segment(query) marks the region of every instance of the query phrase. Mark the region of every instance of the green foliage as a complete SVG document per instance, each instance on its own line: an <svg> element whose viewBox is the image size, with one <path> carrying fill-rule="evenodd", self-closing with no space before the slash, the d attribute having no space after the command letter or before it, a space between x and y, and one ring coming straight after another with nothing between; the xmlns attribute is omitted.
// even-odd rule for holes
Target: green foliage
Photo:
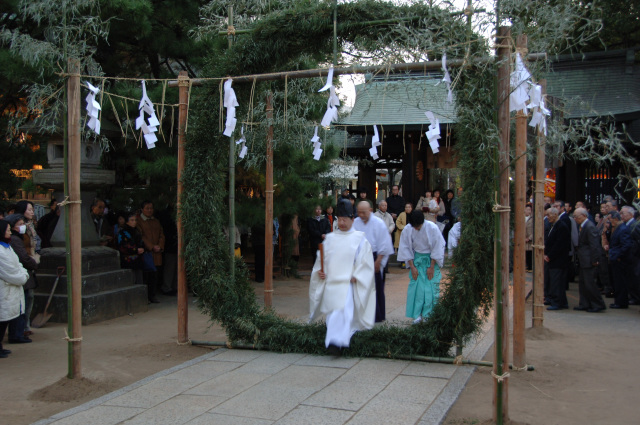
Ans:
<svg viewBox="0 0 640 425"><path fill-rule="evenodd" d="M246 269L240 261L235 262L235 281L230 280L227 246L221 230L228 222L224 200L228 138L218 136L219 98L218 84L212 84L192 96L184 183L183 214L187 244L185 255L189 282L198 294L201 309L226 328L228 339L265 346L274 351L324 353L325 323L306 324L285 319L270 311L262 311L256 302ZM487 135L496 133L490 117L493 80L490 70L475 69L462 75L456 90L464 142L460 152L475 151L484 143L481 161L471 155L461 155L468 171L462 173L462 184L469 192L464 196L466 225L463 229L467 255L457 257L456 269L436 311L425 324L404 328L384 326L355 334L347 355L362 356L377 353L399 354L446 355L454 341L461 340L476 331L491 303L492 272L490 243L493 218L490 212L492 169L491 144L495 139ZM247 159L240 163L239 179L262 184L266 130L264 94L268 89L274 93L275 161L276 202L275 211L287 218L298 212L302 218L318 199L312 196L322 187L318 177L327 163L311 161L308 142L313 132L313 120L318 120L324 112L326 96L315 92L324 81L310 79L259 84L255 86L252 110L246 104L252 93L250 85L235 85L235 91L242 101L236 116L247 123L245 133L250 148ZM331 58L331 5L327 2L287 2L288 9L273 11L251 21L255 32L248 36L238 37L235 47L211 58L211 77L310 68ZM450 13L423 5L401 6L367 0L340 4L340 45L364 48L374 58L420 55L424 45L416 46L416 39L440 36L433 48L438 56L447 45L460 45L447 50L449 57L486 54L486 46L479 41L464 45L468 35L461 21ZM239 218L249 224L264 219L262 200L247 199ZM361 23L366 20L399 18L408 18L369 27ZM394 32L395 43L382 37L389 31ZM285 90L288 104L286 119L284 113ZM329 152L340 148L324 145ZM442 32L451 29L446 40Z"/></svg>

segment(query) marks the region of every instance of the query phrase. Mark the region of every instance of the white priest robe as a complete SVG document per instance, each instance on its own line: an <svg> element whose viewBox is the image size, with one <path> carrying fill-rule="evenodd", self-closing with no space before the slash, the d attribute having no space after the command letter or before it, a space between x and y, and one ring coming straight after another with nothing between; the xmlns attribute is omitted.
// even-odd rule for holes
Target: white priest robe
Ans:
<svg viewBox="0 0 640 425"><path fill-rule="evenodd" d="M387 227L384 222L373 214L371 214L367 224L359 217L354 220L353 227L356 231L364 232L367 240L370 243L372 251L378 253L376 254L385 256L381 263L381 267L384 268L388 261L390 255L394 254L394 250L392 240Z"/></svg>
<svg viewBox="0 0 640 425"><path fill-rule="evenodd" d="M345 232L338 230L327 234L323 243L324 249L324 272L326 276L326 280L321 280L318 274L321 267L319 254L311 274L309 294L310 300L310 322L325 314L327 315L327 334L325 345L333 344L340 347L348 347L351 336L358 330L370 329L374 326L376 302L375 293L373 254L369 243L366 239L364 233L352 230ZM351 283L351 278L355 278L355 283Z"/></svg>
<svg viewBox="0 0 640 425"><path fill-rule="evenodd" d="M402 232L397 257L398 261L405 262L414 259L415 253L430 254L431 259L435 260L439 267L443 267L444 261L445 241L438 227L432 222L425 220L420 230L416 232L409 223Z"/></svg>

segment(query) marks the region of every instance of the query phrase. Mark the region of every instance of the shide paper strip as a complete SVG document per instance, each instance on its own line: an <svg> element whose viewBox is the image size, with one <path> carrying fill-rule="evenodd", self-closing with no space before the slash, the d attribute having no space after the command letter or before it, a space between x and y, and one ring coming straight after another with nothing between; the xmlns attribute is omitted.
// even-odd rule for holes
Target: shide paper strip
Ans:
<svg viewBox="0 0 640 425"><path fill-rule="evenodd" d="M442 63L442 69L444 73L444 76L442 81L445 82L448 92L447 98L447 102L451 104L453 102L453 98L451 86L451 78L448 70L446 64L446 54L447 53L443 54Z"/></svg>
<svg viewBox="0 0 640 425"><path fill-rule="evenodd" d="M321 88L318 92L329 90L330 92L329 98L327 104L327 109L321 122L321 126L325 128L330 128L330 126L333 121L337 121L338 117L338 106L340 106L340 102L338 97L335 92L335 88L332 83L333 77L333 68L331 68L328 73L327 80L325 86Z"/></svg>
<svg viewBox="0 0 640 425"><path fill-rule="evenodd" d="M527 102L529 99L529 87L531 75L524 64L518 52L516 55L515 70L511 73L510 78L511 93L509 102L510 104L510 112L521 110L527 115Z"/></svg>
<svg viewBox="0 0 640 425"><path fill-rule="evenodd" d="M100 89L87 82L86 83L90 91L86 98L87 105L86 108L87 114L89 118L87 125L89 128L99 135L101 126L99 119L99 112L101 109L100 105L95 99L97 94L99 93Z"/></svg>
<svg viewBox="0 0 640 425"><path fill-rule="evenodd" d="M144 139L148 149L154 148L157 141L158 140L155 134L160 123L156 116L154 107L147 94L145 80L141 81L142 87L142 95L139 107L140 114L136 121L136 130L142 129L144 135ZM145 114L149 116L148 121L145 121Z"/></svg>
<svg viewBox="0 0 640 425"><path fill-rule="evenodd" d="M429 141L429 144L434 154L439 152L439 144L438 140L441 138L440 133L440 128L439 121L431 111L427 111L425 114L430 122L427 133L425 132L426 136Z"/></svg>
<svg viewBox="0 0 640 425"><path fill-rule="evenodd" d="M236 96L235 92L232 87L232 79L227 79L224 84L224 101L223 105L227 108L227 116L225 124L225 130L223 134L228 137L231 137L235 129L237 123L236 114L236 107L239 106Z"/></svg>
<svg viewBox="0 0 640 425"><path fill-rule="evenodd" d="M318 127L316 126L314 130L314 134L310 141L313 145L314 150L313 151L313 156L314 160L318 161L323 151L321 148L321 144L320 139L318 135Z"/></svg>
<svg viewBox="0 0 640 425"><path fill-rule="evenodd" d="M236 145L241 144L241 149L239 153L239 158L243 159L246 155L248 148L247 150L246 143L246 139L244 135L244 128L242 125L241 130L241 135L240 140L236 141Z"/></svg>
<svg viewBox="0 0 640 425"><path fill-rule="evenodd" d="M371 156L374 160L378 159L377 148L377 146L381 146L381 144L379 140L379 136L378 132L377 127L376 125L373 126L374 134L372 137L372 146L369 150L369 152Z"/></svg>

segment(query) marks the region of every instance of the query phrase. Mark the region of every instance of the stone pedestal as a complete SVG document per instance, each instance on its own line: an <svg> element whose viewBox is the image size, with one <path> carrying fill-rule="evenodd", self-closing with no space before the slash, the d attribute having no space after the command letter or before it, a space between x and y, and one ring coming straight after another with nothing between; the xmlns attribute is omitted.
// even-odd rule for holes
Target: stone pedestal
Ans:
<svg viewBox="0 0 640 425"><path fill-rule="evenodd" d="M82 257L82 324L90 324L122 316L127 314L147 311L147 288L143 285L135 285L133 271L120 268L119 252L110 248L97 246L99 241L95 226L90 215L90 207L98 188L115 184L115 171L98 169L101 153L98 145L82 143L82 150L80 183L81 187L82 214L81 219ZM65 233L65 220L66 208L62 206L60 216L51 240L53 248L43 249L41 253L41 263L37 273L39 287L35 291L33 315L42 312L46 303L56 276L57 266L66 266ZM47 154L50 168L41 170L32 170L34 184L55 190L54 196L59 202L64 200L63 140L54 138L48 143ZM60 279L48 311L53 314L50 320L56 322L66 322L68 301L66 273Z"/></svg>
<svg viewBox="0 0 640 425"><path fill-rule="evenodd" d="M119 253L112 249L105 247L82 248L82 324L86 325L103 321L129 314L147 312L147 289L145 285L135 285L133 271L126 269L120 269ZM43 311L56 278L56 271L58 266L66 266L66 253L64 248L54 248L43 249L40 266L37 274L38 286L35 290L35 297L32 315L34 316ZM60 279L48 310L52 315L50 322L67 322L67 276L66 271Z"/></svg>

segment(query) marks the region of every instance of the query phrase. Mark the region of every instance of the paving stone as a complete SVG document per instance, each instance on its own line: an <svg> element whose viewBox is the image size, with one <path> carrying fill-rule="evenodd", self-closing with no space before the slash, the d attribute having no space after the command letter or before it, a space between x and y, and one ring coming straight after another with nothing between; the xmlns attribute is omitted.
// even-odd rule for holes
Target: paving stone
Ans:
<svg viewBox="0 0 640 425"><path fill-rule="evenodd" d="M378 384L385 385L391 382L397 375L401 373L408 364L408 362L396 360L376 359L363 359L347 371L339 380L357 382L367 385L371 385Z"/></svg>
<svg viewBox="0 0 640 425"><path fill-rule="evenodd" d="M307 355L295 363L296 365L309 366L333 367L338 368L343 368L347 369L352 367L361 360L358 358L349 358L329 356L311 355Z"/></svg>
<svg viewBox="0 0 640 425"><path fill-rule="evenodd" d="M92 408L52 423L56 425L85 425L89 424L96 425L114 425L119 423L145 411L143 408L117 407L111 406L97 406Z"/></svg>
<svg viewBox="0 0 640 425"><path fill-rule="evenodd" d="M397 401L392 403L378 395L375 399L371 401L350 419L345 425L379 425L402 424L415 424L420 418L426 409L425 405Z"/></svg>
<svg viewBox="0 0 640 425"><path fill-rule="evenodd" d="M353 412L342 410L309 406L298 406L298 407L276 422L275 425L343 425L353 414Z"/></svg>
<svg viewBox="0 0 640 425"><path fill-rule="evenodd" d="M185 395L180 395L149 409L143 413L123 423L123 425L141 425L145 424L160 425L181 425L201 415L225 400L220 397L205 396Z"/></svg>
<svg viewBox="0 0 640 425"><path fill-rule="evenodd" d="M193 384L181 380L169 379L166 377L162 377L148 383L140 387L120 396L110 400L104 403L105 405L131 407L138 407L149 408L161 403L191 388Z"/></svg>
<svg viewBox="0 0 640 425"><path fill-rule="evenodd" d="M406 375L428 377L449 379L453 375L459 366L446 364L417 362L412 362L402 371L402 375Z"/></svg>
<svg viewBox="0 0 640 425"><path fill-rule="evenodd" d="M274 420L278 420L304 400L336 379L344 371L337 368L327 368L303 366L290 366L285 370L267 379L235 397L214 408L211 412L229 415L242 414L242 416Z"/></svg>
<svg viewBox="0 0 640 425"><path fill-rule="evenodd" d="M267 352L242 366L240 369L243 372L274 374L305 357L305 354L288 353L284 354L279 353Z"/></svg>
<svg viewBox="0 0 640 425"><path fill-rule="evenodd" d="M175 379L193 383L194 386L206 381L210 380L218 376L226 373L243 365L245 363L237 363L224 361L214 362L205 361L180 370L167 376L168 379Z"/></svg>
<svg viewBox="0 0 640 425"><path fill-rule="evenodd" d="M206 413L188 422L186 425L269 425L273 424L273 421L261 419L226 415L210 413Z"/></svg>
<svg viewBox="0 0 640 425"><path fill-rule="evenodd" d="M425 405L425 408L431 404L446 385L448 381L444 379L400 375L391 382L377 397L389 401L391 400Z"/></svg>
<svg viewBox="0 0 640 425"><path fill-rule="evenodd" d="M245 362L249 362L265 354L267 352L254 350L229 349L207 360L209 361L220 361L239 362L243 363Z"/></svg>
<svg viewBox="0 0 640 425"><path fill-rule="evenodd" d="M304 401L303 404L307 405L356 411L358 410L377 394L386 387L382 384L369 384L365 385L361 383L352 381L342 381L338 380L313 395Z"/></svg>
<svg viewBox="0 0 640 425"><path fill-rule="evenodd" d="M220 396L218 397L230 398L239 394L271 376L270 374L246 373L237 369L216 377L197 386L184 393L186 394Z"/></svg>

